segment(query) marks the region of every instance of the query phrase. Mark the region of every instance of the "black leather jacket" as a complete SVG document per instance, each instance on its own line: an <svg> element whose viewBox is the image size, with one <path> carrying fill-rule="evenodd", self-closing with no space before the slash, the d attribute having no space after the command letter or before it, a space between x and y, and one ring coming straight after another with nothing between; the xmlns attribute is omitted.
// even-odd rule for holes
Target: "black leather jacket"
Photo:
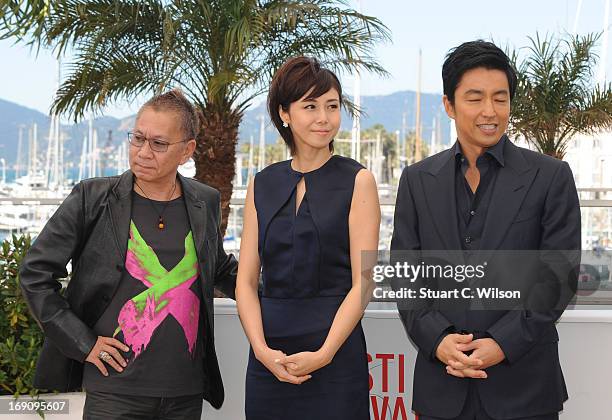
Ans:
<svg viewBox="0 0 612 420"><path fill-rule="evenodd" d="M32 313L44 332L45 340L37 365L34 384L38 388L66 392L81 389L83 363L98 338L92 328L111 300L123 275L131 215L133 180L133 174L129 170L120 176L84 180L77 185L51 218L35 241L23 261L20 272L21 288ZM202 307L204 319L204 397L217 409L223 404L224 394L214 343L213 289L217 288L231 298L235 297L237 262L234 257L225 253L220 232L220 197L217 190L191 179L179 176L200 267L200 276L204 301ZM72 260L72 276L63 296L60 292L61 286L57 279L67 276L66 264Z"/></svg>

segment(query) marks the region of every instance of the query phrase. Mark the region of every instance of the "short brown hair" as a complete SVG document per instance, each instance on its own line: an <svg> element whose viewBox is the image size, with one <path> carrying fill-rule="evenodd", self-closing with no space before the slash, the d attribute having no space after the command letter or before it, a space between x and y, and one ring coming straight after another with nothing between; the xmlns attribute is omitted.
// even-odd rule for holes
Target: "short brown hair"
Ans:
<svg viewBox="0 0 612 420"><path fill-rule="evenodd" d="M299 56L290 59L283 64L273 77L267 99L268 111L273 123L289 148L292 156L295 152L295 142L290 127L284 127L279 112L279 107L288 112L290 104L300 99L312 89L308 99L314 99L324 94L333 88L338 92L340 101L342 105L342 91L339 79L333 72L321 66L317 59L303 56ZM333 151L333 140L329 144L330 151Z"/></svg>
<svg viewBox="0 0 612 420"><path fill-rule="evenodd" d="M180 89L175 88L167 92L155 96L147 101L139 110L136 118L138 119L145 108L150 108L157 112L162 111L167 111L174 112L179 116L180 122L180 127L185 140L195 139L199 131L199 121L196 110L192 103L187 99Z"/></svg>

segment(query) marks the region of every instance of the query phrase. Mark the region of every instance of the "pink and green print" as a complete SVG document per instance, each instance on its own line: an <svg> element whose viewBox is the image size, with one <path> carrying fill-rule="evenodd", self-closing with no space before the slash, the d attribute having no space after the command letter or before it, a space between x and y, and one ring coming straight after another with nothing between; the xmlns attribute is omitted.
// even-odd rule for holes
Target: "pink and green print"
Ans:
<svg viewBox="0 0 612 420"><path fill-rule="evenodd" d="M133 222L131 222L126 261L126 268L130 275L144 284L147 289L126 302L120 311L118 318L118 325L114 336L123 331L125 344L132 347L135 359L146 349L154 332L166 318L171 315L181 326L187 342L189 351L193 357L198 330L200 299L189 289L198 276L198 264L191 230L187 235L184 242L185 254L179 263L172 269L168 271L161 265L157 256L151 247L144 240Z"/></svg>

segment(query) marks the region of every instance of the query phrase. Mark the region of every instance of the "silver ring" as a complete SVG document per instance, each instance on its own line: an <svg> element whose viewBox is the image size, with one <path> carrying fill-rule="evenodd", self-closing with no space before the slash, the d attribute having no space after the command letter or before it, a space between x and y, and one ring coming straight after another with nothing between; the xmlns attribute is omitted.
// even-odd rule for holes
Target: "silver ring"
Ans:
<svg viewBox="0 0 612 420"><path fill-rule="evenodd" d="M108 352L104 351L100 351L98 358L102 360L107 362L111 360L111 358L112 358Z"/></svg>

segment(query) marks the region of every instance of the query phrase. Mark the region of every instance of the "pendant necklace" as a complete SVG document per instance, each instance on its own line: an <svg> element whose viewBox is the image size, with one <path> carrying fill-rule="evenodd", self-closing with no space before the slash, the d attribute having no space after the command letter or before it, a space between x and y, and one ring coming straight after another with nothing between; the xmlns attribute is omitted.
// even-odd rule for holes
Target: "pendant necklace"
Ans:
<svg viewBox="0 0 612 420"><path fill-rule="evenodd" d="M135 181L136 186L141 190L155 211L158 215L158 229L162 231L165 227L165 221L164 223L163 215L167 207L170 202L170 200L174 193L176 188L176 178L173 187L171 191L168 199L163 206L161 213L158 210L154 202L149 198L147 194L141 186Z"/></svg>

